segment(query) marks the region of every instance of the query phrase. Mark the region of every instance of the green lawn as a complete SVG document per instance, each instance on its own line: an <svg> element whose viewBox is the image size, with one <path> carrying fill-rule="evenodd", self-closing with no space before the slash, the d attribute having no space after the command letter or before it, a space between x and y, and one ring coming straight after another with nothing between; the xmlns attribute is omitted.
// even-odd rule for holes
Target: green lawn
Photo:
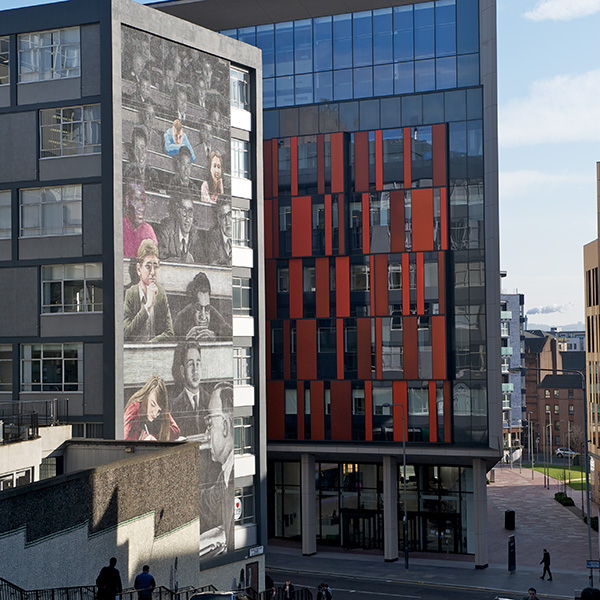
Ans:
<svg viewBox="0 0 600 600"><path fill-rule="evenodd" d="M575 466L571 465L571 483L567 485L574 490L578 491L585 488L585 473L582 466ZM568 466L563 467L561 466L551 466L549 469L550 478L551 477L559 481L569 481L569 471ZM544 467L540 465L536 465L534 470L540 473L544 473Z"/></svg>

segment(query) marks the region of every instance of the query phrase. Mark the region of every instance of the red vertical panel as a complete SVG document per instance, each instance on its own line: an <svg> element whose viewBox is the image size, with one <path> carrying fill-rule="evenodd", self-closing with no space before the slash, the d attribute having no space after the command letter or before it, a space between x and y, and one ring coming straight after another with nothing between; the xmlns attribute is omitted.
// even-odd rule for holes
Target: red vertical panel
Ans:
<svg viewBox="0 0 600 600"><path fill-rule="evenodd" d="M338 212L338 254L345 254L345 199L344 194L340 194L337 196Z"/></svg>
<svg viewBox="0 0 600 600"><path fill-rule="evenodd" d="M329 280L329 258L325 257L316 258L315 263L316 291L316 316L319 318L328 318L329 316L330 299Z"/></svg>
<svg viewBox="0 0 600 600"><path fill-rule="evenodd" d="M325 194L325 165L324 142L324 134L317 135L317 190L318 194Z"/></svg>
<svg viewBox="0 0 600 600"><path fill-rule="evenodd" d="M297 137L290 137L290 148L291 170L291 196L298 196L298 154Z"/></svg>
<svg viewBox="0 0 600 600"><path fill-rule="evenodd" d="M424 305L424 258L423 253L419 252L416 255L416 282L417 290L417 314L424 314L425 310Z"/></svg>
<svg viewBox="0 0 600 600"><path fill-rule="evenodd" d="M317 355L316 326L316 319L306 319L296 321L297 339L297 379L316 379L317 375L317 369L316 365Z"/></svg>
<svg viewBox="0 0 600 600"><path fill-rule="evenodd" d="M370 300L370 315L374 316L376 313L376 299L375 295L376 291L375 286L376 279L375 266L374 256L372 254L369 258L369 262L370 284L369 288Z"/></svg>
<svg viewBox="0 0 600 600"><path fill-rule="evenodd" d="M445 275L445 253L440 251L438 254L438 284L439 304L439 308L440 314L445 314L445 290L446 286Z"/></svg>
<svg viewBox="0 0 600 600"><path fill-rule="evenodd" d="M402 309L403 315L410 315L410 293L409 270L409 263L410 255L406 253L402 255ZM290 278L291 276L291 270L290 272Z"/></svg>
<svg viewBox="0 0 600 600"><path fill-rule="evenodd" d="M344 256L336 258L336 316L341 317L348 317L350 313L350 303L349 258L350 257Z"/></svg>
<svg viewBox="0 0 600 600"><path fill-rule="evenodd" d="M272 231L270 234L272 241L272 251L273 257L279 257L279 221L278 198L273 198L271 202L271 223ZM265 209L265 215L266 213L266 207Z"/></svg>
<svg viewBox="0 0 600 600"><path fill-rule="evenodd" d="M377 379L383 379L382 368L382 318L375 318L375 344L376 366L376 375Z"/></svg>
<svg viewBox="0 0 600 600"><path fill-rule="evenodd" d="M407 441L407 381L397 380L393 382L393 412L394 434L394 441L397 442Z"/></svg>
<svg viewBox="0 0 600 600"><path fill-rule="evenodd" d="M266 320L265 332L266 336L265 353L266 351L266 373L267 379L271 379L271 357L272 353L271 324L269 320Z"/></svg>
<svg viewBox="0 0 600 600"><path fill-rule="evenodd" d="M278 184L278 139L275 138L271 140L272 152L271 150L272 164L272 193L273 197L277 197L279 195Z"/></svg>
<svg viewBox="0 0 600 600"><path fill-rule="evenodd" d="M332 204L331 195L327 194L329 195L325 195L325 253L328 255L332 255L333 251L332 242L332 229L333 225L332 214Z"/></svg>
<svg viewBox="0 0 600 600"><path fill-rule="evenodd" d="M284 381L267 381L267 403L268 407L267 414L267 435L268 439L285 439L285 424L284 401Z"/></svg>
<svg viewBox="0 0 600 600"><path fill-rule="evenodd" d="M365 437L366 441L372 441L372 432L373 428L372 417L373 413L372 394L372 381L364 381L365 391Z"/></svg>
<svg viewBox="0 0 600 600"><path fill-rule="evenodd" d="M297 429L298 433L297 435L297 439L305 439L304 426L304 381L297 381Z"/></svg>
<svg viewBox="0 0 600 600"><path fill-rule="evenodd" d="M359 318L357 321L357 353L358 379L371 379L371 373L371 318Z"/></svg>
<svg viewBox="0 0 600 600"><path fill-rule="evenodd" d="M432 316L432 379L446 379L446 358L447 354L446 347L446 333L445 316Z"/></svg>
<svg viewBox="0 0 600 600"><path fill-rule="evenodd" d="M284 375L284 379L290 379L291 375L291 335L290 331L291 329L289 320L283 320L283 355Z"/></svg>
<svg viewBox="0 0 600 600"><path fill-rule="evenodd" d="M341 132L339 133L332 133L330 137L331 143L331 189L332 193L340 193L344 191L344 151L343 138L344 134Z"/></svg>
<svg viewBox="0 0 600 600"><path fill-rule="evenodd" d="M404 378L408 380L413 379L418 379L418 347L417 324L417 317L411 316L405 316L403 320L404 346Z"/></svg>
<svg viewBox="0 0 600 600"><path fill-rule="evenodd" d="M441 250L448 250L448 236L447 203L447 188L442 188L440 191L441 198L440 199L440 204L441 208L440 212L441 220L440 218L441 238Z"/></svg>
<svg viewBox="0 0 600 600"><path fill-rule="evenodd" d="M369 193L363 193L362 198L362 215L363 225L362 229L363 245L363 254L368 254L370 251L370 216L369 197Z"/></svg>
<svg viewBox="0 0 600 600"><path fill-rule="evenodd" d="M369 191L369 147L368 132L356 132L354 135L354 159L355 189L356 192Z"/></svg>
<svg viewBox="0 0 600 600"><path fill-rule="evenodd" d="M382 134L382 130L375 130L375 160L376 190L383 190L383 151Z"/></svg>
<svg viewBox="0 0 600 600"><path fill-rule="evenodd" d="M275 231L273 225L273 201L265 198L264 203L264 218L265 222L264 227L264 239L265 259L269 259L273 258L273 239Z"/></svg>
<svg viewBox="0 0 600 600"><path fill-rule="evenodd" d="M451 420L451 408L450 385L450 381L444 381L443 390L444 420L444 442L449 444L452 440L451 431L452 431Z"/></svg>
<svg viewBox="0 0 600 600"><path fill-rule="evenodd" d="M403 252L405 248L405 242L404 219L405 215L404 198L404 192L400 190L394 190L390 192L390 218L391 240L391 252Z"/></svg>
<svg viewBox="0 0 600 600"><path fill-rule="evenodd" d="M412 229L413 251L431 251L434 249L433 244L433 189L416 189L412 191Z"/></svg>
<svg viewBox="0 0 600 600"><path fill-rule="evenodd" d="M374 307L376 315L389 315L388 288L388 258L387 254L374 255L375 271L375 307Z"/></svg>
<svg viewBox="0 0 600 600"><path fill-rule="evenodd" d="M290 289L289 296L290 318L303 318L303 265L301 259L290 259L289 264L289 287Z"/></svg>
<svg viewBox="0 0 600 600"><path fill-rule="evenodd" d="M432 126L433 163L433 187L439 187L447 185L446 178L446 124L438 124Z"/></svg>
<svg viewBox="0 0 600 600"><path fill-rule="evenodd" d="M331 381L331 440L350 441L352 437L351 421L352 417L351 412L351 381Z"/></svg>
<svg viewBox="0 0 600 600"><path fill-rule="evenodd" d="M336 319L336 334L337 366L337 379L344 380L344 336L343 319Z"/></svg>
<svg viewBox="0 0 600 600"><path fill-rule="evenodd" d="M430 381L429 384L429 439L430 442L437 442L437 416L436 393L436 381Z"/></svg>
<svg viewBox="0 0 600 600"><path fill-rule="evenodd" d="M302 256L312 256L312 208L311 197L294 197L291 202L292 220L292 255L297 257Z"/></svg>
<svg viewBox="0 0 600 600"><path fill-rule="evenodd" d="M265 140L263 143L263 161L264 183L264 200L273 198L273 190L272 183L273 185L272 168L273 168L272 161L272 147L271 140Z"/></svg>
<svg viewBox="0 0 600 600"><path fill-rule="evenodd" d="M325 436L324 417L324 381L313 381L311 384L311 439L316 440L324 440Z"/></svg>
<svg viewBox="0 0 600 600"><path fill-rule="evenodd" d="M404 184L405 188L412 188L411 160L412 160L411 153L411 142L410 127L405 127L403 130L403 140L404 162Z"/></svg>
<svg viewBox="0 0 600 600"><path fill-rule="evenodd" d="M277 270L276 261L270 260L265 262L265 286L266 290L265 299L265 315L267 319L277 319Z"/></svg>

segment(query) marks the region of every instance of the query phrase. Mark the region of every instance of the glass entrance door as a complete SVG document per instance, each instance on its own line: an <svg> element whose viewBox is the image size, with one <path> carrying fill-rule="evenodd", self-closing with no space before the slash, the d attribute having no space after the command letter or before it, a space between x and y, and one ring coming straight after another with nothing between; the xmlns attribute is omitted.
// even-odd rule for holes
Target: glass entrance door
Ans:
<svg viewBox="0 0 600 600"><path fill-rule="evenodd" d="M454 553L458 552L458 542L460 533L458 529L458 519L456 515L438 515L428 514L423 516L423 551Z"/></svg>

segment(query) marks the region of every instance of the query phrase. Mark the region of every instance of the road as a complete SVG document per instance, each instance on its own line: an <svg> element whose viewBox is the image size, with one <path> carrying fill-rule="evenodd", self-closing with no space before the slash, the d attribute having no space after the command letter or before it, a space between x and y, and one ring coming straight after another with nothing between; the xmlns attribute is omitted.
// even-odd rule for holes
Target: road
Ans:
<svg viewBox="0 0 600 600"><path fill-rule="evenodd" d="M334 575L327 576L327 582L333 590L333 600L482 600L493 600L499 596L519 600L525 596L528 590L523 590L522 594L513 594L505 595L502 590L449 586L442 584L419 582L402 582L400 574L398 580L387 580L369 579L367 570L363 574L346 576ZM313 600L316 600L316 587L321 580L315 580L315 576L310 573L295 571L292 567L288 573L281 570L267 569L268 574L272 577L277 587L283 586L286 577L290 577L292 582L296 588L303 587L309 588L313 595ZM561 600L560 596L552 595L553 600ZM364 564L368 570L368 563Z"/></svg>

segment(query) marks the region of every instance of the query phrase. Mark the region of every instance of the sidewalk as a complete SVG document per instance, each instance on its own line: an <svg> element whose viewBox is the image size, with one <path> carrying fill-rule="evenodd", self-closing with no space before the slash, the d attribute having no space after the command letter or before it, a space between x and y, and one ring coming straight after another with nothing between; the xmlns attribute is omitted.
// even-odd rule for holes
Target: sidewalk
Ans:
<svg viewBox="0 0 600 600"><path fill-rule="evenodd" d="M321 550L314 556L302 556L299 546L273 544L268 546L266 556L267 569L280 571L283 575L298 572L309 572L315 574L315 580L331 575L343 576L350 574L353 579L382 579L398 582L442 583L449 587L497 590L507 597L522 598L530 586L536 587L539 597L556 598L574 598L574 592L589 585L589 572L586 568L588 549L587 526L571 511L554 500L554 493L559 490L558 481L552 480L550 491L543 487L543 475L535 472L533 482L530 469L523 469L520 474L518 466L512 469L504 467L495 469L495 482L488 485L488 569L478 570L474 568L473 557L419 553L409 556L409 570L405 571L403 555L394 563L385 563L382 554L343 551ZM543 547L551 553L553 582L539 580L542 570L540 563ZM517 570L512 574L507 571L508 537L515 534ZM504 513L505 509L515 509L516 531L504 530ZM592 553L595 558L598 554L598 534L592 530ZM594 585L600 587L599 573L594 571ZM577 493L570 494L577 503L581 500Z"/></svg>

